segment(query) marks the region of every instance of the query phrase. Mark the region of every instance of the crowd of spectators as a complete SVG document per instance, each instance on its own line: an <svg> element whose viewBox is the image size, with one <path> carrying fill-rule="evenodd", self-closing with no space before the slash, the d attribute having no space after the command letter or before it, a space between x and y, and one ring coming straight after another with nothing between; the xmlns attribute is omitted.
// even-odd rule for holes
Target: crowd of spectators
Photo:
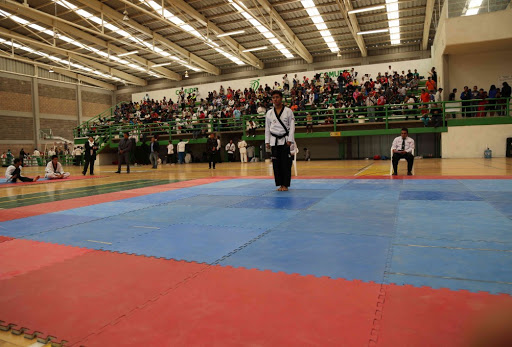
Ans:
<svg viewBox="0 0 512 347"><path fill-rule="evenodd" d="M283 91L287 105L297 112L297 124L306 126L308 132L312 132L313 124L333 124L334 120L339 123L356 122L360 117L370 121L382 121L387 114L407 120L411 117L422 120L426 126L436 126L441 125L437 120L443 99L443 89L437 87L437 71L432 68L425 82L425 87L420 89L420 81L424 79L416 70L394 71L390 65L387 72L379 72L375 77L368 74L360 75L352 69L343 71L335 79L326 74L316 74L312 79L296 74L290 79L285 73L280 84L277 80L273 85L261 85L255 90L248 88L235 90L230 87L212 91L203 97L196 92L186 93L182 87L174 101L165 97L161 100L151 99L147 96L139 102L131 102L118 105L110 118L99 118L94 125L85 125L90 129L82 129L82 134L114 125L150 125L155 129L160 124L171 125L174 134L192 133L194 138L207 136L208 132L238 130L243 126L248 130L250 136L254 136L256 129L262 124L261 119L272 105L270 92L277 89ZM492 85L487 92L475 86L472 91L465 89L460 96L460 106L457 102L458 94L456 89L451 93L448 101L454 102L449 111L451 114L459 113L465 116L483 116L487 113L501 115L505 114L505 98L510 97L510 86L505 82L501 90ZM249 121L243 123L242 119L246 115L253 115Z"/></svg>

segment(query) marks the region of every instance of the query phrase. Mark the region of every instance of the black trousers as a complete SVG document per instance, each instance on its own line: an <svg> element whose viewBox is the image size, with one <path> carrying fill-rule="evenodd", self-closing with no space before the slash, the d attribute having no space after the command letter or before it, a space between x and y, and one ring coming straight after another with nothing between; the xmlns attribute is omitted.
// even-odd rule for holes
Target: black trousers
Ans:
<svg viewBox="0 0 512 347"><path fill-rule="evenodd" d="M213 168L215 168L217 156L217 153L215 152L208 152L207 157L210 169L212 166L213 163Z"/></svg>
<svg viewBox="0 0 512 347"><path fill-rule="evenodd" d="M129 152L125 152L123 153L118 153L118 171L121 171L121 166L123 163L127 165L127 172L130 172L130 154Z"/></svg>
<svg viewBox="0 0 512 347"><path fill-rule="evenodd" d="M412 172L414 157L411 153L404 153L406 154L398 153L394 153L392 158L392 162L393 168L394 173L397 173L397 169L398 163L400 159L404 158L407 160L408 168L408 172Z"/></svg>
<svg viewBox="0 0 512 347"><path fill-rule="evenodd" d="M291 184L291 177L292 157L290 153L290 146L286 145L279 145L271 147L271 157L273 164L273 169L275 178L275 182L276 186L282 186L289 187Z"/></svg>
<svg viewBox="0 0 512 347"><path fill-rule="evenodd" d="M93 175L94 173L94 165L95 159L88 157L86 158L85 159L83 173L85 175L89 166L90 166L90 175Z"/></svg>
<svg viewBox="0 0 512 347"><path fill-rule="evenodd" d="M16 168L12 174L13 176L16 175L17 175L17 177L10 180L13 182L17 182L17 180L19 180L23 182L32 182L33 180L33 179L26 177L21 176L21 171L19 167L17 168Z"/></svg>
<svg viewBox="0 0 512 347"><path fill-rule="evenodd" d="M233 162L234 160L234 153L228 153L228 160L229 162Z"/></svg>

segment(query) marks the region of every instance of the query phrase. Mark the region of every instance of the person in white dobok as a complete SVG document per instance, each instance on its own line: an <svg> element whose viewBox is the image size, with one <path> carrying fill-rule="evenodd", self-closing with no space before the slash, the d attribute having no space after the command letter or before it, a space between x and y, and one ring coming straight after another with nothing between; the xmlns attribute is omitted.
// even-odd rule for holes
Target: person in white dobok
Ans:
<svg viewBox="0 0 512 347"><path fill-rule="evenodd" d="M226 145L225 149L228 154L228 160L229 162L233 162L234 160L234 156L236 149L235 145L233 142L233 140L229 140L231 141Z"/></svg>
<svg viewBox="0 0 512 347"><path fill-rule="evenodd" d="M238 143L238 146L240 154L240 159L242 163L247 163L247 144L245 140L241 139Z"/></svg>
<svg viewBox="0 0 512 347"><path fill-rule="evenodd" d="M48 162L48 163L45 170L45 178L52 180L53 179L64 179L69 177L70 176L70 172L64 172L64 170L62 166L58 161L58 157L57 155L53 155L50 162Z"/></svg>
<svg viewBox="0 0 512 347"><path fill-rule="evenodd" d="M271 150L271 158L272 160L276 186L278 186L278 191L287 191L290 186L291 180L292 155L290 152L290 146L295 142L294 138L295 128L295 121L293 111L282 103L283 94L275 89L272 93L272 101L275 107L268 111L266 115L265 140L266 148Z"/></svg>

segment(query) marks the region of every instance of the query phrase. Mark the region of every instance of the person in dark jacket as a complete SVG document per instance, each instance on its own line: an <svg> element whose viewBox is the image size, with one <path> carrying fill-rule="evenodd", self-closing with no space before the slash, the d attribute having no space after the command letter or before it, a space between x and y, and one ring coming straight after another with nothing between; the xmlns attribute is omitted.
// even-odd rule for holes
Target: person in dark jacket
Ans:
<svg viewBox="0 0 512 347"><path fill-rule="evenodd" d="M87 175L86 174L88 167L90 167L90 175L94 175L94 163L96 159L97 151L98 147L94 140L92 136L90 136L88 142L85 143L84 158L85 163L84 164L84 168L82 172L83 175Z"/></svg>
<svg viewBox="0 0 512 347"><path fill-rule="evenodd" d="M212 169L212 163L213 165L213 169L215 169L215 167L217 156L218 143L216 138L215 137L214 133L210 133L210 135L208 139L207 140L206 148L207 156L209 164L209 169Z"/></svg>
<svg viewBox="0 0 512 347"><path fill-rule="evenodd" d="M128 132L124 132L123 136L124 136L119 143L118 148L118 169L115 173L121 173L121 166L123 162L127 165L127 173L130 173L130 155L132 148L132 142L130 138L129 139L129 134Z"/></svg>
<svg viewBox="0 0 512 347"><path fill-rule="evenodd" d="M159 144L155 135L153 138L152 136L151 142L149 147L150 151L150 160L153 169L157 169L158 164L159 152Z"/></svg>
<svg viewBox="0 0 512 347"><path fill-rule="evenodd" d="M465 117L470 117L471 115L469 112L471 111L470 107L471 103L470 101L472 98L472 94L468 87L466 86L465 86L463 91L461 94L460 99L462 100L462 104L463 114Z"/></svg>

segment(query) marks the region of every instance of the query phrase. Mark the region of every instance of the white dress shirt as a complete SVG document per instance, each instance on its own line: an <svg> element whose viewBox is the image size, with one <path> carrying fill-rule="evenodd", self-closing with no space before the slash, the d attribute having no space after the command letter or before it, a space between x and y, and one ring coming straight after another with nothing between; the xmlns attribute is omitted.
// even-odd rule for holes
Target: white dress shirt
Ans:
<svg viewBox="0 0 512 347"><path fill-rule="evenodd" d="M405 151L412 154L414 152L415 144L413 139L409 137L408 136L405 140L400 136L399 136L394 139L392 146L392 149L399 151L403 150L402 149L402 144L404 140L405 142Z"/></svg>

